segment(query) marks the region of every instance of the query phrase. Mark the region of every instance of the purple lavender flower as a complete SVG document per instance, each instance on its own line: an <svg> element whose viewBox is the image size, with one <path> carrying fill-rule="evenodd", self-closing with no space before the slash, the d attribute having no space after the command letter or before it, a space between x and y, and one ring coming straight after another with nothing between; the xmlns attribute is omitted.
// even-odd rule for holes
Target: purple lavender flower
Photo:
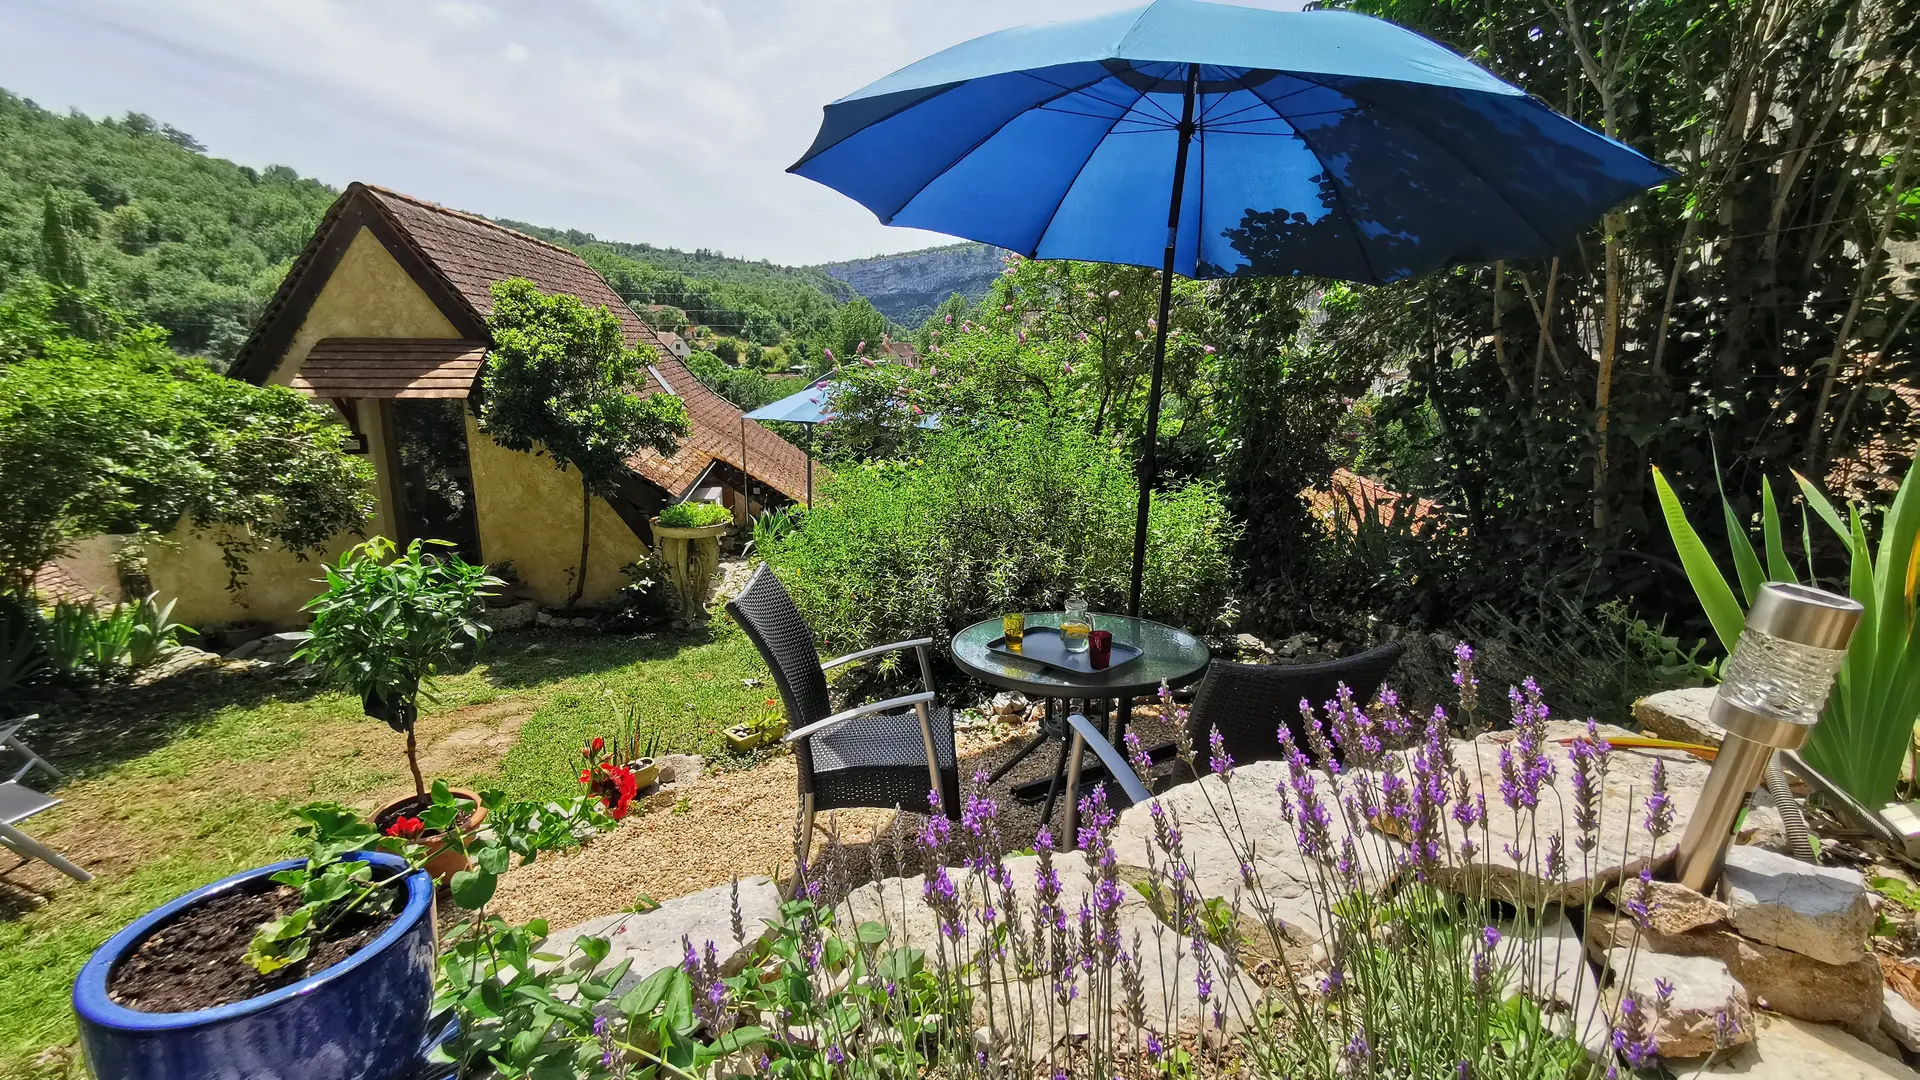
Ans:
<svg viewBox="0 0 1920 1080"><path fill-rule="evenodd" d="M1456 667L1452 679L1458 691L1462 710L1471 716L1477 711L1478 702L1477 691L1479 682L1474 672L1474 651L1465 641L1457 643L1453 651Z"/></svg>
<svg viewBox="0 0 1920 1080"><path fill-rule="evenodd" d="M1230 778L1234 763L1233 759L1226 749L1223 736L1216 725L1209 732L1209 764L1214 774Z"/></svg>
<svg viewBox="0 0 1920 1080"><path fill-rule="evenodd" d="M1146 1040L1146 1050L1151 1060L1159 1061L1166 1056L1166 1048L1154 1030L1148 1029Z"/></svg>
<svg viewBox="0 0 1920 1080"><path fill-rule="evenodd" d="M1576 845L1582 852L1590 854L1597 847L1600 822L1601 797L1610 746L1598 733L1596 721L1589 717L1586 735L1573 739L1568 750L1571 762L1574 803L1574 818L1577 830Z"/></svg>
<svg viewBox="0 0 1920 1080"><path fill-rule="evenodd" d="M1343 1052L1347 1059L1357 1066L1365 1063L1371 1055L1371 1049L1363 1033L1357 1031L1352 1038L1344 1048Z"/></svg>
<svg viewBox="0 0 1920 1080"><path fill-rule="evenodd" d="M837 1066L844 1064L847 1060L847 1056L841 1048L836 1044L829 1047L826 1054L826 1058L830 1065Z"/></svg>
<svg viewBox="0 0 1920 1080"><path fill-rule="evenodd" d="M1502 939L1502 933L1496 926L1488 925L1483 928L1482 939L1484 946L1488 951L1494 949Z"/></svg>
<svg viewBox="0 0 1920 1080"><path fill-rule="evenodd" d="M1650 794L1646 802L1644 824L1648 832L1656 844L1672 827L1673 810L1669 793L1664 759L1656 757L1653 763Z"/></svg>

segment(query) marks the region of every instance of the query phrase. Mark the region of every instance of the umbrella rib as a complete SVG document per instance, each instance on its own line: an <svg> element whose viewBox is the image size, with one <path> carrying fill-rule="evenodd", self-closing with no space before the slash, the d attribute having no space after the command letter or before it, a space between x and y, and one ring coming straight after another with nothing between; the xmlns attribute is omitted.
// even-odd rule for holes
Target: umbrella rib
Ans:
<svg viewBox="0 0 1920 1080"><path fill-rule="evenodd" d="M1088 152L1071 179L1063 188L1060 196L1028 253L1028 257L1037 257L1038 248L1043 242L1061 208L1092 158L1112 133L1120 121L1130 115L1140 99L1148 95L1144 89L1138 93L1135 101L1111 123L1099 139L1094 140Z"/></svg>
<svg viewBox="0 0 1920 1080"><path fill-rule="evenodd" d="M1351 88L1335 90L1346 95L1362 105L1376 110L1408 128L1437 150L1452 160L1469 176L1483 184L1510 212L1550 250L1556 246L1544 232L1523 214L1519 210L1497 187L1464 160L1450 148L1425 134L1421 127L1400 114L1396 111L1373 100L1363 98ZM1311 150L1313 144L1302 135L1302 139ZM1311 83L1315 81L1304 76L1297 76ZM1275 115L1287 119L1275 108ZM1257 91L1250 91L1258 97ZM1336 184L1336 195L1338 198L1338 188ZM1334 90L1332 86L1323 88ZM1341 198L1343 208L1346 203ZM1320 155L1315 151L1316 159Z"/></svg>
<svg viewBox="0 0 1920 1080"><path fill-rule="evenodd" d="M1378 273L1374 266L1340 187L1337 181L1331 181L1331 168L1304 132L1294 128L1306 148L1329 175L1331 188L1341 213L1347 222L1357 252L1373 284L1381 284ZM1268 107L1278 118L1292 126L1290 121L1272 104L1268 102ZM1266 101L1257 91L1242 82L1242 86L1258 100Z"/></svg>
<svg viewBox="0 0 1920 1080"><path fill-rule="evenodd" d="M1131 110L1137 102L1128 103L1107 99L1091 91L1087 88L1096 85L1111 76L1111 72L1092 83L1076 88L1043 77L1029 70L1022 69L1013 73L1027 77L1041 83L1067 92L1065 96L1083 94L1099 103L1126 110Z"/></svg>
<svg viewBox="0 0 1920 1080"><path fill-rule="evenodd" d="M1018 111L1007 117L935 172L917 189L881 219L883 224L891 225L898 214L914 201L932 183L944 175L1001 132L1016 119L1030 111L1043 108L1050 103L1070 94L1079 92L1107 78L1109 74L1103 68L1100 77L1077 88L1065 87L1043 79L1037 80L1045 84L1054 86L1062 92Z"/></svg>

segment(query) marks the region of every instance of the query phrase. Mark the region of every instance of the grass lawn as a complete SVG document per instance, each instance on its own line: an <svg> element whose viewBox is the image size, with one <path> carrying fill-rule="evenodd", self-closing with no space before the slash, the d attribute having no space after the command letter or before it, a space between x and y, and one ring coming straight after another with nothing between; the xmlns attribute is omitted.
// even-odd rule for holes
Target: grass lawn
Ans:
<svg viewBox="0 0 1920 1080"><path fill-rule="evenodd" d="M47 710L22 736L68 774L55 791L66 803L25 826L97 875L82 886L35 862L0 879L0 1077L81 1074L66 1053L41 1054L74 1041L70 984L92 949L137 916L190 888L294 852L290 809L307 801L332 800L370 807L411 791L400 736L361 714L357 699L281 675L200 672L146 688L125 688ZM438 681L438 700L424 708L418 731L424 773L474 788L497 787L522 796L574 793L579 748L592 734L612 731L617 709L636 708L662 735L663 751L701 753L720 763L729 758L721 731L764 712L771 690L767 672L746 636L724 621L708 632L618 637L539 631L498 636L472 670Z"/></svg>

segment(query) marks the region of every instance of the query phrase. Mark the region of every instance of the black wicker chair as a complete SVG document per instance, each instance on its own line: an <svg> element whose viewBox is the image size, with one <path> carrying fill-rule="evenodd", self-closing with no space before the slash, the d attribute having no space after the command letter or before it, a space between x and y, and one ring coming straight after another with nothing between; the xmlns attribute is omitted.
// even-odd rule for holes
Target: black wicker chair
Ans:
<svg viewBox="0 0 1920 1080"><path fill-rule="evenodd" d="M772 570L764 562L726 607L761 653L781 694L790 728L783 741L792 744L797 761L801 820L797 856L805 863L816 812L847 807L875 807L925 811L930 790L940 790L945 813L951 818L958 814L959 786L951 710L936 703L929 656L930 637L879 646L822 662L811 630ZM844 664L908 648L916 651L924 690L832 714L825 672Z"/></svg>
<svg viewBox="0 0 1920 1080"><path fill-rule="evenodd" d="M1226 750L1237 764L1281 758L1278 727L1284 722L1303 749L1307 739L1298 703L1305 698L1317 709L1334 698L1340 685L1345 684L1358 702L1369 703L1404 650L1397 642L1387 642L1352 657L1295 665L1253 665L1214 661L1197 687L1189 714L1188 735L1203 755L1213 729L1220 730ZM1109 799L1128 806L1145 798L1146 787L1092 723L1077 715L1068 718L1075 736L1069 754L1068 798L1069 835L1073 835L1078 806L1082 750L1091 747L1121 791Z"/></svg>

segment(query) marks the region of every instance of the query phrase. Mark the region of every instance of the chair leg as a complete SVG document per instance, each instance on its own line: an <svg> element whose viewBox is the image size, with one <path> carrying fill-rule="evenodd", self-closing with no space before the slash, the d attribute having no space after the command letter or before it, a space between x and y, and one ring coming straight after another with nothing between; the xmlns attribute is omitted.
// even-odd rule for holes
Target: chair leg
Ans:
<svg viewBox="0 0 1920 1080"><path fill-rule="evenodd" d="M923 701L915 704L923 741L923 748L929 776L929 793L938 795L943 803L945 798L938 761L931 729L930 713L927 703ZM942 806L942 809L950 815L959 808Z"/></svg>
<svg viewBox="0 0 1920 1080"><path fill-rule="evenodd" d="M801 797L799 828L796 837L796 865L786 899L792 899L799 893L808 863L815 816L815 797L811 792Z"/></svg>
<svg viewBox="0 0 1920 1080"><path fill-rule="evenodd" d="M75 880L84 883L89 882L94 878L91 874L53 850L8 825L0 824L0 843L26 856L40 859Z"/></svg>
<svg viewBox="0 0 1920 1080"><path fill-rule="evenodd" d="M1086 743L1085 736L1076 730L1072 735L1068 761L1066 823L1064 836L1068 851L1077 848L1078 806L1082 776L1082 757Z"/></svg>
<svg viewBox="0 0 1920 1080"><path fill-rule="evenodd" d="M28 761L11 778L17 782L36 766L54 779L63 779L63 774L43 758L38 755L25 744L15 738L8 738L0 742L23 755Z"/></svg>

